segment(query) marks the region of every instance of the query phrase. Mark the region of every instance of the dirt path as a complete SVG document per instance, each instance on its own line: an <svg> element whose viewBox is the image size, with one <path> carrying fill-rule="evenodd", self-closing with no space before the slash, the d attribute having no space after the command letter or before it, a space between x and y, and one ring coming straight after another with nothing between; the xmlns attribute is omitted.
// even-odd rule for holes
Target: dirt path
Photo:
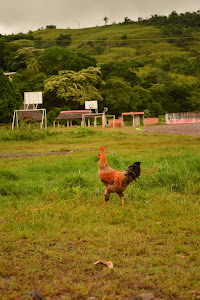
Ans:
<svg viewBox="0 0 200 300"><path fill-rule="evenodd" d="M36 153L20 154L13 155L5 154L0 154L0 157L5 158L11 158L26 157L40 156L55 155L64 155L75 152L73 151L70 151L66 152L57 152L41 153Z"/></svg>
<svg viewBox="0 0 200 300"><path fill-rule="evenodd" d="M193 136L200 137L200 123L195 123L197 124L188 124L170 125L163 125L147 126L143 127L143 131L142 132L146 134L153 134L157 133L164 134L173 134L188 135Z"/></svg>

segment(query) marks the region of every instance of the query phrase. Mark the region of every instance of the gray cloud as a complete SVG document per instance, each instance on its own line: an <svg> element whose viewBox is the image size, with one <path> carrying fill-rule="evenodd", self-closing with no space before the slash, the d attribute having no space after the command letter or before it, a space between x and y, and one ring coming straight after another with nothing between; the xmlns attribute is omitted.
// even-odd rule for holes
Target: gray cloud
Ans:
<svg viewBox="0 0 200 300"><path fill-rule="evenodd" d="M135 21L140 17L145 18L155 14L162 15L167 15L175 10L179 13L183 13L187 11L193 12L200 9L200 5L199 0L167 0L125 0L121 1L113 0L47 0L8 0L10 1L1 0L0 15L0 34L6 34L23 32L25 33L31 30L36 30L47 25L55 25L59 28L82 28L99 26L104 25L103 17L107 16L109 25L115 22L117 23L123 21L125 16Z"/></svg>

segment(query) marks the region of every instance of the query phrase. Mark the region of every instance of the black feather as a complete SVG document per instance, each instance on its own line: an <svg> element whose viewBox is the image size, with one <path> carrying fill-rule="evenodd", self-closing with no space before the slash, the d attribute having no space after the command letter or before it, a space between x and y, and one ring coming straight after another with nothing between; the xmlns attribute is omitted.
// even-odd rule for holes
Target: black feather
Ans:
<svg viewBox="0 0 200 300"><path fill-rule="evenodd" d="M130 166L126 169L126 175L129 182L130 180L130 182L134 180L140 176L141 169L140 168L140 164L142 163L138 162L136 162Z"/></svg>

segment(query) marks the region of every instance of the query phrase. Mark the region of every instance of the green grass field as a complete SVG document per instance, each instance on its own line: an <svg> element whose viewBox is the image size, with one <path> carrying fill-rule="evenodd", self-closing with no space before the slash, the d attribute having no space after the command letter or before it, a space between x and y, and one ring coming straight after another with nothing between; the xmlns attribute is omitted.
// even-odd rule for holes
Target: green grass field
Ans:
<svg viewBox="0 0 200 300"><path fill-rule="evenodd" d="M34 131L34 141L31 137L32 132L11 132L0 128L0 230L1 234L0 251L0 299L27 299L27 293L32 290L39 290L46 299L129 299L139 293L152 293L159 299L197 299L200 295L200 257L199 253L200 237L200 139L195 137L166 135L146 135L131 128L117 129L72 129L62 128L45 132ZM110 166L122 171L135 161L141 161L142 174L140 179L129 186L125 193L125 209L121 208L121 202L117 195L111 195L109 204L104 208L104 187L98 178L98 153L103 144L105 149ZM95 266L94 263L99 260L109 260L113 262L113 269ZM54 153L67 152L63 155L24 156L31 153ZM2 154L12 155L2 158Z"/></svg>

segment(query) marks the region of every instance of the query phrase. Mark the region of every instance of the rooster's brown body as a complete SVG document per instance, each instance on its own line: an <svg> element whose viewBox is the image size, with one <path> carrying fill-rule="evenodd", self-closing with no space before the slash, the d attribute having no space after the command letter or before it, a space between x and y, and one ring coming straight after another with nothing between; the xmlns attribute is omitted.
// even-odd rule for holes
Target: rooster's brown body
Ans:
<svg viewBox="0 0 200 300"><path fill-rule="evenodd" d="M121 200L123 208L124 206L124 198L123 191L126 189L130 182L131 182L140 176L140 162L136 162L130 166L123 172L113 169L108 165L108 163L105 152L104 151L104 147L101 147L101 152L98 156L100 157L99 164L98 176L105 186L105 201L104 205L106 205L109 199L111 193L117 193Z"/></svg>

